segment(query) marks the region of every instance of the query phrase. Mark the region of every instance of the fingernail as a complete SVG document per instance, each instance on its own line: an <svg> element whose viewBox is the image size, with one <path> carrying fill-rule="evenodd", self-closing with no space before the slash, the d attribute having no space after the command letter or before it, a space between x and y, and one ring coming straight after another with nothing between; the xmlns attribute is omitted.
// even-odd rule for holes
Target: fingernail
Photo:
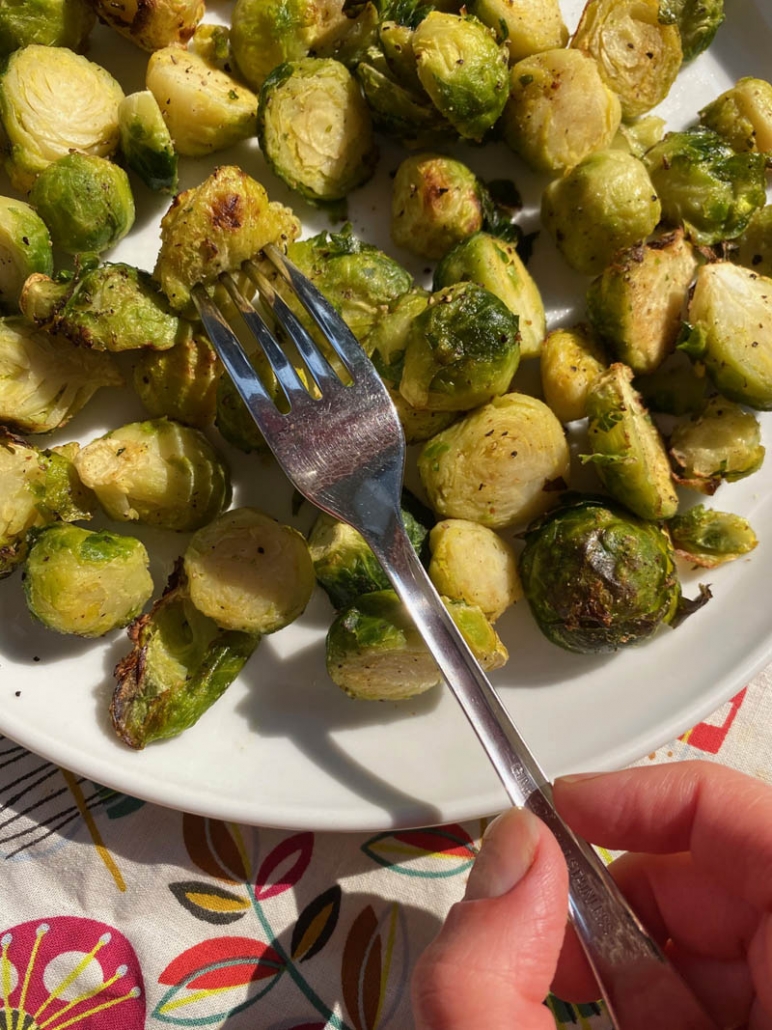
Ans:
<svg viewBox="0 0 772 1030"><path fill-rule="evenodd" d="M465 900L479 900L499 897L507 893L523 879L533 864L540 835L540 822L536 816L524 809L510 809L499 816L486 828L480 852L475 861L466 886Z"/></svg>
<svg viewBox="0 0 772 1030"><path fill-rule="evenodd" d="M588 781L606 775L604 772L587 772L583 773L570 774L556 778L555 783L559 782L567 784L571 784Z"/></svg>

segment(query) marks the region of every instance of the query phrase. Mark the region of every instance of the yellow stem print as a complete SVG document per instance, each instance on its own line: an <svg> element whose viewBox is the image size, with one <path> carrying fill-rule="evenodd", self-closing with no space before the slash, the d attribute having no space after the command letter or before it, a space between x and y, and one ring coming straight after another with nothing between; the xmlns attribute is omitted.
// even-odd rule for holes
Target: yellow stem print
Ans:
<svg viewBox="0 0 772 1030"><path fill-rule="evenodd" d="M63 776L74 798L75 802L92 838L96 851L112 876L120 892L126 892L126 884L112 856L104 844L93 817L86 804L85 799L78 783L73 774L66 770L61 769Z"/></svg>

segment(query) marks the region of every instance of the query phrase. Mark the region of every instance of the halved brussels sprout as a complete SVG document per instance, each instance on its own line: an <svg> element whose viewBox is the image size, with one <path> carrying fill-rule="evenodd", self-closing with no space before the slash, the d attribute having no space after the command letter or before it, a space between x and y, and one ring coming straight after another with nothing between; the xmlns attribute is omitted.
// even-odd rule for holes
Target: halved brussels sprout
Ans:
<svg viewBox="0 0 772 1030"><path fill-rule="evenodd" d="M739 236L745 229L754 211L766 203L766 158L760 153L736 153L728 143L712 130L700 126L681 132L671 132L645 154L644 160L661 201L663 221L675 226L683 224L688 236L697 243L710 245Z"/></svg>
<svg viewBox="0 0 772 1030"><path fill-rule="evenodd" d="M690 331L679 347L706 368L709 376L719 391L730 399L757 409L772 410L772 280L729 262L718 262L700 267L688 311Z"/></svg>
<svg viewBox="0 0 772 1030"><path fill-rule="evenodd" d="M578 498L539 519L528 528L519 566L524 593L540 630L552 642L574 653L607 653L642 642L652 636L662 624L670 623L677 614L681 593L675 565L675 556L667 533L654 523L642 521L600 499Z"/></svg>
<svg viewBox="0 0 772 1030"><path fill-rule="evenodd" d="M223 271L236 271L246 259L254 256L269 243L275 243L284 250L288 242L299 235L301 225L289 209L277 203L270 202L263 186L235 166L220 166L201 184L177 195L161 222L161 245L153 274L166 294L174 310L195 314L189 291L198 282L213 283Z"/></svg>
<svg viewBox="0 0 772 1030"><path fill-rule="evenodd" d="M416 255L430 259L441 258L458 243L482 229L484 219L482 190L475 173L459 160L438 154L426 153L406 158L397 169L392 189L390 230L393 241Z"/></svg>
<svg viewBox="0 0 772 1030"><path fill-rule="evenodd" d="M104 530L96 532L61 522L31 531L32 539L25 566L23 582L26 601L30 613L48 628L57 632L85 637L99 637L127 624L138 615L152 594L153 584L148 568L149 559L145 547L139 540Z"/></svg>
<svg viewBox="0 0 772 1030"><path fill-rule="evenodd" d="M5 57L14 51L31 44L66 47L74 51L82 51L96 20L95 14L88 0L4 0L0 7L0 56Z"/></svg>
<svg viewBox="0 0 772 1030"><path fill-rule="evenodd" d="M706 508L700 504L668 521L667 528L677 555L697 566L708 568L713 568L746 555L759 544L756 535L747 520L742 516Z"/></svg>
<svg viewBox="0 0 772 1030"><path fill-rule="evenodd" d="M439 669L395 592L388 589L359 596L355 603L338 615L328 631L326 642L326 666L331 679L352 698L363 700L401 700L418 695L437 685L442 679ZM494 669L502 666L508 658L508 652L481 610L458 602L446 601L447 609L483 668Z"/></svg>
<svg viewBox="0 0 772 1030"><path fill-rule="evenodd" d="M661 211L660 203L644 164L630 154L617 150L607 150L592 154L564 176L551 182L542 195L542 220L569 265L576 270L587 275L598 275L611 261L616 252L646 239L659 222Z"/></svg>
<svg viewBox="0 0 772 1030"><path fill-rule="evenodd" d="M70 254L99 254L115 245L129 232L135 221L135 205L128 176L122 168L103 157L73 153L57 159L41 171L30 191L30 200L49 229L54 246Z"/></svg>
<svg viewBox="0 0 772 1030"><path fill-rule="evenodd" d="M430 294L423 289L417 288L404 293L393 302L386 313L377 321L368 335L366 343L367 351L380 375L389 384L398 386L403 370L405 349L410 328L414 319L428 307Z"/></svg>
<svg viewBox="0 0 772 1030"><path fill-rule="evenodd" d="M566 46L568 39L568 31L562 17L559 0L505 0L473 0L468 6L468 11L495 31L498 37L508 47L511 64L533 54Z"/></svg>
<svg viewBox="0 0 772 1030"><path fill-rule="evenodd" d="M494 622L510 607L523 596L517 568L517 559L513 547L491 529L474 522L458 519L447 519L436 524L429 535L431 558L428 571L434 585L440 594L481 609L490 622Z"/></svg>
<svg viewBox="0 0 772 1030"><path fill-rule="evenodd" d="M545 401L561 422L566 423L585 418L587 414L586 402L588 391L598 377L609 365L604 349L588 325L581 324L573 327L556 329L548 334L542 347L540 366L542 388Z"/></svg>
<svg viewBox="0 0 772 1030"><path fill-rule="evenodd" d="M399 392L414 407L427 410L462 411L476 407L507 391L519 364L518 319L497 296L473 282L457 284L432 294L425 310L413 319L407 334L402 375L399 384Z"/></svg>
<svg viewBox="0 0 772 1030"><path fill-rule="evenodd" d="M520 257L514 244L487 233L481 232L460 243L437 265L434 276L434 290L440 290L456 283L470 281L482 286L503 301L512 313L518 316L521 359L539 356L546 329L546 320L543 302L537 285Z"/></svg>
<svg viewBox="0 0 772 1030"><path fill-rule="evenodd" d="M424 93L418 74L417 65L412 43L414 27L389 19L382 21L378 31L378 41L384 58L389 70L399 83L412 92ZM416 25L421 21L419 16L416 21Z"/></svg>
<svg viewBox="0 0 772 1030"><path fill-rule="evenodd" d="M37 328L23 317L0 318L0 422L21 433L45 433L64 426L88 401L101 386L123 386L123 377L109 355L89 351Z"/></svg>
<svg viewBox="0 0 772 1030"><path fill-rule="evenodd" d="M635 378L632 385L640 394L648 411L676 416L700 413L706 405L713 387L703 368L692 364L682 352L678 351L653 372Z"/></svg>
<svg viewBox="0 0 772 1030"><path fill-rule="evenodd" d="M138 46L149 51L156 51L169 45L187 43L204 14L204 0L122 0L118 3L113 0L93 0L99 17Z"/></svg>
<svg viewBox="0 0 772 1030"><path fill-rule="evenodd" d="M369 50L365 59L356 66L356 74L371 112L375 128L384 133L395 137L407 147L434 147L455 137L453 128L437 109L423 89L413 91L408 89L393 78L387 69L382 68Z"/></svg>
<svg viewBox="0 0 772 1030"><path fill-rule="evenodd" d="M772 83L758 78L744 77L738 80L735 86L726 91L700 111L700 123L719 134L737 151L755 151L772 152Z"/></svg>
<svg viewBox="0 0 772 1030"><path fill-rule="evenodd" d="M665 119L655 115L648 115L629 124L621 123L613 144L614 148L620 148L628 151L635 157L642 158L647 151L662 139L666 125Z"/></svg>
<svg viewBox="0 0 772 1030"><path fill-rule="evenodd" d="M139 617L127 628L133 650L117 664L115 672L117 682L109 709L116 734L129 746L139 750L154 740L172 738L196 723L234 680L259 643L261 636L220 629L214 621L197 610L190 599L187 581L180 561L176 564L163 594L148 613Z"/></svg>
<svg viewBox="0 0 772 1030"><path fill-rule="evenodd" d="M623 118L630 120L647 112L666 98L682 64L683 55L679 30L675 25L663 23L660 13L660 0L589 0L585 7L571 45L593 57L605 82L621 99Z"/></svg>
<svg viewBox="0 0 772 1030"><path fill-rule="evenodd" d="M344 199L352 190L366 182L374 172L377 154L369 111L355 79L344 65L333 59L305 58L296 62L288 62L273 70L261 88L257 133L260 146L269 165L287 185L313 203L325 203Z"/></svg>
<svg viewBox="0 0 772 1030"><path fill-rule="evenodd" d="M182 323L182 332L179 339L171 349L161 352L147 348L141 352L133 368L133 385L148 413L154 418L166 417L188 425L203 428L213 423L215 418L217 389L223 368L208 338L193 329L189 323Z"/></svg>
<svg viewBox="0 0 772 1030"><path fill-rule="evenodd" d="M199 430L163 418L124 425L89 443L75 456L75 466L82 482L95 492L101 506L110 518L123 522L136 521L176 531L192 531L211 522L230 501L230 476L223 459Z"/></svg>
<svg viewBox="0 0 772 1030"><path fill-rule="evenodd" d="M156 98L149 89L128 95L121 103L118 110L120 134L120 148L128 167L152 190L170 193L176 192L178 180L178 160L169 131Z"/></svg>
<svg viewBox="0 0 772 1030"><path fill-rule="evenodd" d="M170 312L166 299L148 273L123 263L106 263L67 283L57 283L46 276L36 275L27 279L21 298L22 311L32 321L54 333L63 335L74 342L98 351L118 352L145 348L167 350L175 345L182 332L181 320Z"/></svg>
<svg viewBox="0 0 772 1030"><path fill-rule="evenodd" d="M108 158L117 148L119 141L118 108L124 96L119 83L103 68L66 48L32 44L12 53L0 77L0 117L7 141L5 167L14 188L20 192L28 192L38 174L51 163L74 152Z"/></svg>
<svg viewBox="0 0 772 1030"><path fill-rule="evenodd" d="M578 164L593 152L606 149L611 145L621 121L621 107L618 97L604 82L593 59L581 51L568 49L554 49L525 58L513 66L510 75L510 95L502 116L502 129L505 142L533 168L550 173L560 173Z"/></svg>
<svg viewBox="0 0 772 1030"><path fill-rule="evenodd" d="M432 507L440 516L467 519L497 529L526 522L555 504L561 490L565 489L569 470L569 450L562 425L545 403L526 394L510 393L491 401L438 434L423 447L418 462L420 476Z"/></svg>
<svg viewBox="0 0 772 1030"><path fill-rule="evenodd" d="M226 72L209 64L197 54L177 46L168 46L152 54L147 67L146 86L157 101L177 153L187 157L200 157L226 148L255 135L258 105L257 96Z"/></svg>
<svg viewBox="0 0 772 1030"><path fill-rule="evenodd" d="M184 555L184 569L189 581L190 598L197 609L214 620L220 627L253 634L274 632L286 626L302 614L312 594L315 584L314 568L305 539L298 531L253 508L243 507L229 511L195 533Z"/></svg>
<svg viewBox="0 0 772 1030"><path fill-rule="evenodd" d="M676 24L680 34L684 61L689 61L708 48L725 17L724 10L724 0L660 0L660 19L667 24Z"/></svg>
<svg viewBox="0 0 772 1030"><path fill-rule="evenodd" d="M461 137L479 141L497 121L507 100L508 90L508 48L498 44L494 33L474 16L431 11L416 28L412 41L420 81L439 111L454 127Z"/></svg>
<svg viewBox="0 0 772 1030"><path fill-rule="evenodd" d="M744 232L733 241L737 248L728 255L738 263L763 276L772 277L772 204L767 204L754 212Z"/></svg>
<svg viewBox="0 0 772 1030"><path fill-rule="evenodd" d="M640 518L653 520L670 519L677 511L679 502L672 478L667 451L659 431L646 410L639 395L632 385L633 372L626 366L617 362L595 379L587 394L586 407L589 418L588 437L592 452L591 459L603 484L612 496Z"/></svg>
<svg viewBox="0 0 772 1030"><path fill-rule="evenodd" d="M29 204L13 198L0 196L0 310L6 313L18 312L20 295L26 279L33 274L51 275L53 271L53 258L51 238L46 224Z"/></svg>
<svg viewBox="0 0 772 1030"><path fill-rule="evenodd" d="M670 452L677 470L676 478L679 483L697 490L711 496L723 481L731 482L747 477L761 468L766 451L761 442L761 429L756 415L721 397L715 397L709 401L702 413L690 420L675 427L670 437Z"/></svg>
<svg viewBox="0 0 772 1030"><path fill-rule="evenodd" d="M591 325L616 358L640 374L651 372L658 367L675 346L681 330L688 289L696 273L698 262L693 249L680 230L670 235L618 253L613 261L591 285L586 296L587 313Z"/></svg>

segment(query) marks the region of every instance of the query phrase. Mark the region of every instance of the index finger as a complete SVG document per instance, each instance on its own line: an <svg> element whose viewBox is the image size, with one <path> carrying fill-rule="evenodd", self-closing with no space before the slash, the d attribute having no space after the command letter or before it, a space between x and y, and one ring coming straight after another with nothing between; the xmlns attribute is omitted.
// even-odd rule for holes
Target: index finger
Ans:
<svg viewBox="0 0 772 1030"><path fill-rule="evenodd" d="M576 832L594 844L616 850L661 853L691 852L696 867L717 879L725 889L761 908L772 907L772 788L758 780L722 766L696 761L610 773L557 779L554 788L555 803L561 815Z"/></svg>

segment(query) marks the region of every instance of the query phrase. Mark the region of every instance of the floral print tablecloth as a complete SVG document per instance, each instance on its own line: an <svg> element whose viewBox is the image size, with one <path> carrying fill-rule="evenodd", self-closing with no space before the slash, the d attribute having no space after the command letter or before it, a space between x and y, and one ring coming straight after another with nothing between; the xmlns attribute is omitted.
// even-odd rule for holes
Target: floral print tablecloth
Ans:
<svg viewBox="0 0 772 1030"><path fill-rule="evenodd" d="M291 832L245 827L167 810L113 792L37 758L8 739L0 738L0 1030L158 1030L162 1027L225 1027L229 1030L410 1030L409 979L416 958L438 929L450 905L460 897L486 821L367 835ZM767 670L711 718L642 762L665 762L694 757L711 758L772 782L772 670ZM597 1004L572 1008L550 998L558 1027L608 1028L608 1022Z"/></svg>

